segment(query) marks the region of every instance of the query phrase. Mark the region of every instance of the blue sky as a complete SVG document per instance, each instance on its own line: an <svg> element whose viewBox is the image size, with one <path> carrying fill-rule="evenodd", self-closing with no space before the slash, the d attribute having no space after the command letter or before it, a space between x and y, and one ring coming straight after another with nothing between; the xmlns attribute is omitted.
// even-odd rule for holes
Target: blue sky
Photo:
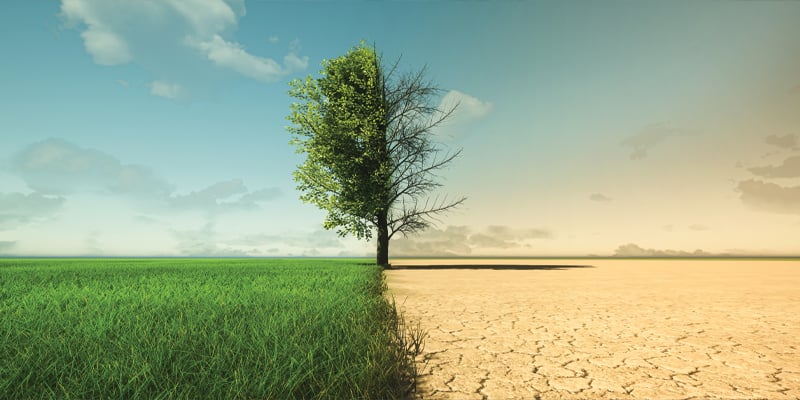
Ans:
<svg viewBox="0 0 800 400"><path fill-rule="evenodd" d="M191 255L196 256L373 255L373 244L339 237L320 228L324 213L300 202L290 173L302 159L289 144L285 118L292 100L287 94L289 80L317 74L323 59L337 57L362 40L376 44L386 60L401 58L401 70L427 67L428 77L444 90L442 103L461 102L457 115L435 135L449 148L463 148L462 156L442 175L445 192L469 197L466 205L420 236L392 241L392 255L634 255L695 253L800 254L800 71L800 2L749 2L685 1L655 2L413 1L64 0L7 3L0 15L0 85L0 255Z"/></svg>

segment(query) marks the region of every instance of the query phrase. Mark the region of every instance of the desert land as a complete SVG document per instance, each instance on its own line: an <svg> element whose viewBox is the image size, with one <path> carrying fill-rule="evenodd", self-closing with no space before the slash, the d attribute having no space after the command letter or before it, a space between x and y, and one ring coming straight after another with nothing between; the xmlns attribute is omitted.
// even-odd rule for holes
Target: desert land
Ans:
<svg viewBox="0 0 800 400"><path fill-rule="evenodd" d="M800 260L738 259L508 259L392 259L394 269L386 271L388 287L411 324L417 323L429 333L419 359L418 398L429 399L795 399L800 397Z"/></svg>

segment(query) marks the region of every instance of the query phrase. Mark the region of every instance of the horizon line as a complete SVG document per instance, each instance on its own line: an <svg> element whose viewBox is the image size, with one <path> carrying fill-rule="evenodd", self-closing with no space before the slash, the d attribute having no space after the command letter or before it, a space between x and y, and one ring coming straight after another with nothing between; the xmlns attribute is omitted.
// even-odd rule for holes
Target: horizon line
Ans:
<svg viewBox="0 0 800 400"><path fill-rule="evenodd" d="M599 256L595 255L573 256L560 255L540 256L404 256L390 257L390 260L398 260L431 259L439 260L456 259L505 259L514 260L537 259L660 259L800 259L800 255L737 255L726 254L722 255L678 255L672 256L668 255L648 256ZM307 259L371 259L375 256L305 256L301 255L277 256L249 256L245 255L231 256L189 255L150 255L146 256L136 255L0 255L0 260L9 259L296 259L300 258Z"/></svg>

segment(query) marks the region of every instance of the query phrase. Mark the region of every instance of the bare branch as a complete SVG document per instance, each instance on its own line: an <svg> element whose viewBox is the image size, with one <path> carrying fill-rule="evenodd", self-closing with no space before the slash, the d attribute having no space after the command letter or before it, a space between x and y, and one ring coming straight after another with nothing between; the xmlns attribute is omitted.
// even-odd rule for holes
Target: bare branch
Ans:
<svg viewBox="0 0 800 400"><path fill-rule="evenodd" d="M437 215L443 213L450 211L464 203L467 197L462 197L454 201L448 203L445 197L442 201L434 200L430 205L427 199L424 205L420 208L416 202L409 207L403 202L400 216L390 220L389 224L391 231L389 237L393 237L398 232L406 236L409 234L417 232L426 228L431 224L430 219L438 220Z"/></svg>

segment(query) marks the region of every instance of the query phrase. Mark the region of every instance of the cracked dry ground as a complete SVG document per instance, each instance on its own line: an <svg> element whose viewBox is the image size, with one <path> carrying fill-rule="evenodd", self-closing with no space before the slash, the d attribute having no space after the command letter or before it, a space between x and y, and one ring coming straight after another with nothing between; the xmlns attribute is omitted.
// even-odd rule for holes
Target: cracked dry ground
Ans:
<svg viewBox="0 0 800 400"><path fill-rule="evenodd" d="M418 322L429 333L423 353L418 357L419 375L418 399L800 399L800 261L742 260L583 260L394 260L395 269L386 271L389 289L411 324ZM507 264L499 269L451 266L439 269L431 264ZM511 268L508 264L528 264L527 269Z"/></svg>

